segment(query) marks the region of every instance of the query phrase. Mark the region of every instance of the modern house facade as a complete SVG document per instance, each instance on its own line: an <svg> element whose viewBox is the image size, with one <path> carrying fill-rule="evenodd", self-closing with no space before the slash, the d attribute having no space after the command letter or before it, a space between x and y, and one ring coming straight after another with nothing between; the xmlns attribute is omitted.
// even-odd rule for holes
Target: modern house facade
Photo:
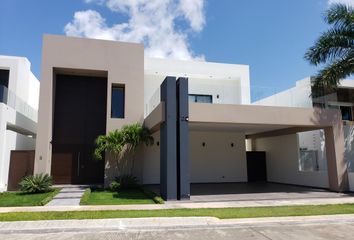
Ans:
<svg viewBox="0 0 354 240"><path fill-rule="evenodd" d="M311 84L311 77L308 77L302 80L297 81L295 86L291 88L255 102L254 104L260 105L277 106L290 106L311 108L316 107L324 109L336 109L340 111L342 116L345 147L345 159L348 165L348 169L349 185L352 192L354 189L354 116L354 80L342 80L339 87L331 93L317 96L315 98ZM298 136L300 159L299 169L309 172L317 172L319 173L327 171L327 164L325 142L325 136L323 130L317 130L298 134Z"/></svg>
<svg viewBox="0 0 354 240"><path fill-rule="evenodd" d="M35 144L37 115L39 96L39 82L30 70L30 63L27 58L20 57L4 56L0 55L0 192L7 190L8 184L11 150L35 150Z"/></svg>
<svg viewBox="0 0 354 240"><path fill-rule="evenodd" d="M34 172L52 174L56 183L88 184L97 183L108 183L117 175L117 167L108 154L105 161L98 162L93 159L94 140L97 136L120 128L124 125L138 122L143 124L153 132L155 144L149 147L141 147L137 154L133 172L142 184L159 184L162 196L169 200L190 198L189 187L191 183L210 183L245 182L258 180L325 188L335 191L348 191L347 168L344 156L344 145L343 128L341 112L335 109L303 108L251 105L250 92L249 67L245 65L154 59L144 57L144 49L142 44L117 42L46 35L43 41L43 52L37 138ZM322 129L326 137L326 148L327 168L323 174L303 171L299 171L299 145L296 133Z"/></svg>

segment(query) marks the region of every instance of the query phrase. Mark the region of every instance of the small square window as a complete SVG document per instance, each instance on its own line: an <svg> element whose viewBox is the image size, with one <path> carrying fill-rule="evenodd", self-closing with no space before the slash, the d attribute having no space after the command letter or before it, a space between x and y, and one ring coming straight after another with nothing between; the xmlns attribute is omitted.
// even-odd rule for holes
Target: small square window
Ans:
<svg viewBox="0 0 354 240"><path fill-rule="evenodd" d="M112 88L111 107L111 118L124 118L125 116L125 90L124 86L114 86L113 84Z"/></svg>

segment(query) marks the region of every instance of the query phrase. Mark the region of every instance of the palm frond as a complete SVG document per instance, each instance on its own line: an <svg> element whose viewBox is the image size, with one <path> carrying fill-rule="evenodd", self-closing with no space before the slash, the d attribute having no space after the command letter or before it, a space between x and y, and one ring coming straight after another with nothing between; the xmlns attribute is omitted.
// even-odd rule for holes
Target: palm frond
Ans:
<svg viewBox="0 0 354 240"><path fill-rule="evenodd" d="M353 7L350 6L345 4L333 4L327 11L325 16L325 20L328 24L332 24L336 26L342 27L346 26L346 27L350 26L353 27L354 17L354 11Z"/></svg>
<svg viewBox="0 0 354 240"><path fill-rule="evenodd" d="M325 63L328 61L334 60L336 58L343 58L353 49L354 43L353 39L354 35L354 31L346 28L343 29L335 28L329 30L320 36L320 38L316 41L315 45L308 50L305 55L305 59L309 61L312 64L317 65L321 63Z"/></svg>
<svg viewBox="0 0 354 240"><path fill-rule="evenodd" d="M345 78L349 76L354 73L354 51L352 50L345 58L338 60L337 60L330 64L320 71L317 76L316 75L313 82L313 86L318 87L322 87L328 89L338 86L340 80Z"/></svg>

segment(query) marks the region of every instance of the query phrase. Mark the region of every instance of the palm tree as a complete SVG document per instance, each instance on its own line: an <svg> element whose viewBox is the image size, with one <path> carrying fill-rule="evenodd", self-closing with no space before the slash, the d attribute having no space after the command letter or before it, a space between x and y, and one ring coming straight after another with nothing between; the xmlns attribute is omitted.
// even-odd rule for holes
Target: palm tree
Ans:
<svg viewBox="0 0 354 240"><path fill-rule="evenodd" d="M127 166L130 166L130 170L129 175L131 175L134 166L134 155L130 161L127 157L132 152L133 156L135 151L140 144L144 144L147 146L153 145L154 141L149 130L140 124L136 123L136 124L127 125L123 126L120 130L115 130L110 132L106 135L100 135L96 140L96 148L94 152L95 159L102 160L103 158L103 154L107 152L112 156L116 163L118 170L118 175L122 175L126 174L126 170Z"/></svg>
<svg viewBox="0 0 354 240"><path fill-rule="evenodd" d="M305 59L309 61L312 64L318 66L318 65L327 64L318 73L314 78L313 85L316 89L320 89L327 92L334 90L338 85L341 79L345 78L353 74L354 68L354 51L353 47L354 27L354 8L347 5L339 4L335 4L328 9L325 16L325 21L332 26L328 31L323 33L315 43L313 47L309 48L305 55Z"/></svg>

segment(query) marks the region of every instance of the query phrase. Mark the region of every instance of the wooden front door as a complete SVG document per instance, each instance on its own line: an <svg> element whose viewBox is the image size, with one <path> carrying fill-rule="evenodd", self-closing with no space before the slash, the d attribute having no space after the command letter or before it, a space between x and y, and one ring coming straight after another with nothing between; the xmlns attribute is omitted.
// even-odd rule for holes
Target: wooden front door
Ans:
<svg viewBox="0 0 354 240"><path fill-rule="evenodd" d="M72 183L77 184L102 183L104 175L104 161L96 161L92 155L94 148L94 142L98 135L106 134L106 110L107 88L107 79L99 77L92 77L57 75L56 80L54 122L52 148L52 173L55 183Z"/></svg>
<svg viewBox="0 0 354 240"><path fill-rule="evenodd" d="M10 162L8 181L8 189L6 190L12 191L17 190L19 189L19 185L18 185L22 178L29 175L33 175L34 167L34 159L35 151L21 151L13 150L15 151L11 151Z"/></svg>

